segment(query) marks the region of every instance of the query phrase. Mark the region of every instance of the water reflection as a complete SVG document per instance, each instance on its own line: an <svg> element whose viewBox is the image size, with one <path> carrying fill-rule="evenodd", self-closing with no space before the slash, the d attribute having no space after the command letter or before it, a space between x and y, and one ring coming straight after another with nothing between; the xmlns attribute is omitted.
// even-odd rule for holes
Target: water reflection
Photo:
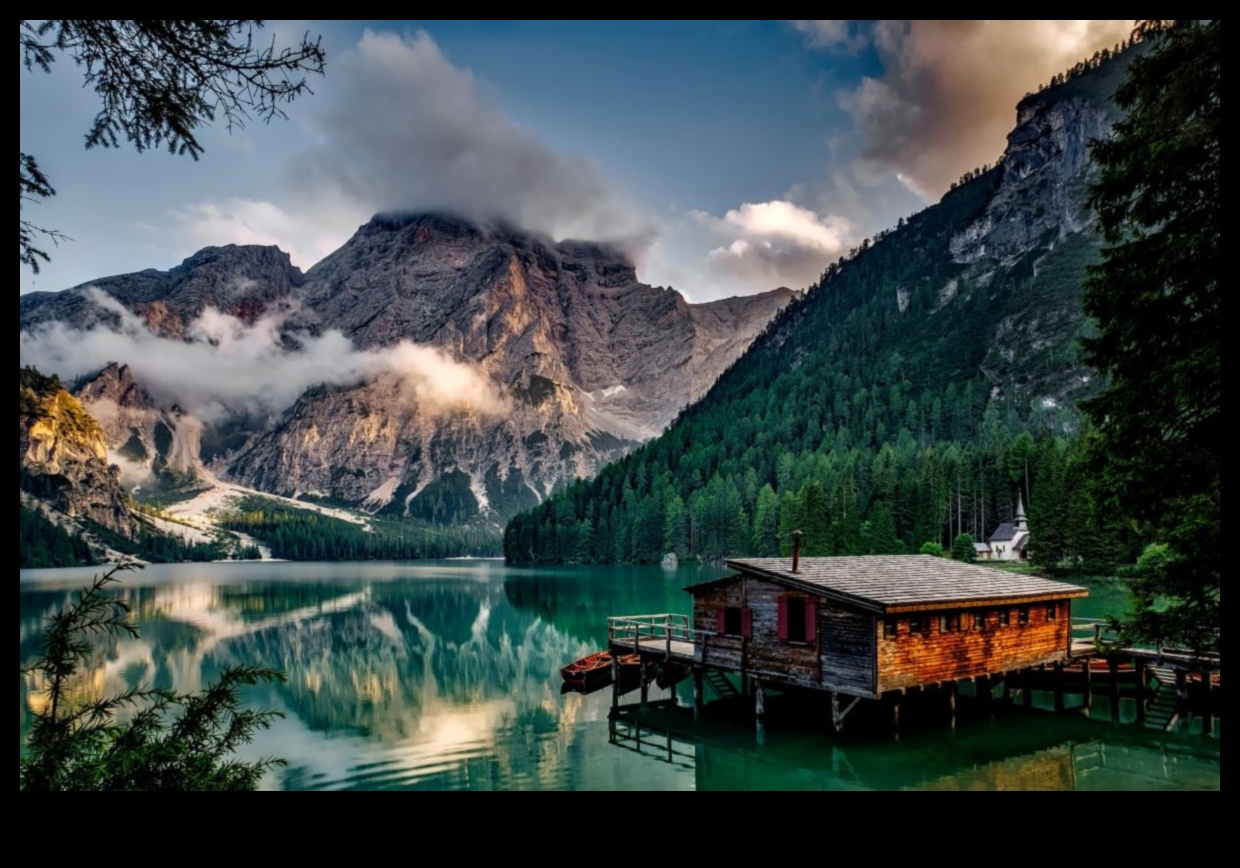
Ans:
<svg viewBox="0 0 1240 868"><path fill-rule="evenodd" d="M116 592L132 604L143 638L105 643L75 689L77 698L96 697L144 684L198 691L227 665L246 661L287 672L289 684L255 690L252 702L286 712L287 718L253 745L251 755L286 757L291 767L268 781L270 787L296 789L401 788L454 789L806 789L998 786L1001 765L988 778L977 770L1015 762L1004 781L1067 789L1054 770L1039 777L1033 768L1059 769L1063 744L1092 744L1096 739L1065 735L1040 716L1033 725L1008 725L974 744L968 740L861 744L842 753L830 748L821 732L779 734L757 749L750 725L720 719L688 735L681 762L664 763L619 746L609 725L610 695L560 696L558 670L566 662L603 647L608 615L686 610L687 598L679 588L715 574L633 569L513 570L491 563L420 565L201 565L153 568L127 579ZM32 655L43 619L90 579L89 572L24 574L19 593L19 643L22 660ZM40 706L39 683L24 679L19 686L19 735ZM1101 777L1112 786L1137 786L1139 778ZM1190 785L1210 781L1209 763ZM998 741L1006 745L1003 755L988 753ZM1217 755L1213 767L1213 789L1219 786Z"/></svg>
<svg viewBox="0 0 1240 868"><path fill-rule="evenodd" d="M736 727L724 730L692 725L692 716L676 710L635 719L627 717L610 721L611 748L644 757L649 763L693 771L697 790L869 791L874 790L1018 791L1215 790L1220 789L1220 756L1215 746L1187 741L1156 742L1139 732L1102 731L1085 723L1046 726L1046 718L1021 715L951 733L931 732L898 743L867 740L841 745L829 743L824 736L797 732L766 735L761 745L739 736ZM1082 740L1056 742L1070 735Z"/></svg>

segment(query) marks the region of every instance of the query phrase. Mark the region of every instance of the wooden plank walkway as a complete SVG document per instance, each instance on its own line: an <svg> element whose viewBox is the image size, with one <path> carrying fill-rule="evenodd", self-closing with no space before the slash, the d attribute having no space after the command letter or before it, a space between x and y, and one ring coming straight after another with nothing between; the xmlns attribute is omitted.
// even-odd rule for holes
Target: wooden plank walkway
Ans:
<svg viewBox="0 0 1240 868"><path fill-rule="evenodd" d="M695 647L692 642L673 640L669 643L668 639L650 637L637 640L630 638L616 638L611 641L611 650L628 654L638 653L646 657L653 657L661 659L668 659L670 646L670 659L674 662L692 664L695 660Z"/></svg>

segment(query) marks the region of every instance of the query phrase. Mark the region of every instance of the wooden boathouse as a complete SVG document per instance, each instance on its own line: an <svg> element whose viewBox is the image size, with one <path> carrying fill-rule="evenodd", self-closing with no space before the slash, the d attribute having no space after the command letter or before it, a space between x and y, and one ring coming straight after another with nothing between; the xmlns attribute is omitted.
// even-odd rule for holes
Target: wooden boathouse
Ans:
<svg viewBox="0 0 1240 868"><path fill-rule="evenodd" d="M842 731L845 718L858 703L927 688L946 687L953 692L961 681L985 683L1048 666L1061 666L1073 659L1071 602L1089 595L1087 590L1072 585L926 556L810 558L728 561L734 575L685 589L693 596L693 618L674 615L614 618L609 623L609 642L613 654L639 654L648 659L690 668L695 678L695 699L702 705L704 678L719 687L721 674L739 676L745 693L752 693L759 718L764 714L767 688L822 691L831 695L835 730Z"/></svg>

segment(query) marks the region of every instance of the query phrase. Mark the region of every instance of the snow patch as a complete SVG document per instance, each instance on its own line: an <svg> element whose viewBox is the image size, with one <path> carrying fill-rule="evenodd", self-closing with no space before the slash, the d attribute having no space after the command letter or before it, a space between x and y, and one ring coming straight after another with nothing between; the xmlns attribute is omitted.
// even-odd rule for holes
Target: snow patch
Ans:
<svg viewBox="0 0 1240 868"><path fill-rule="evenodd" d="M479 513L486 513L490 508L489 499L486 493L485 485L478 477L470 474L470 488L478 504Z"/></svg>
<svg viewBox="0 0 1240 868"><path fill-rule="evenodd" d="M364 506L381 509L389 505L393 499L401 481L400 477L392 477L369 494L364 502Z"/></svg>

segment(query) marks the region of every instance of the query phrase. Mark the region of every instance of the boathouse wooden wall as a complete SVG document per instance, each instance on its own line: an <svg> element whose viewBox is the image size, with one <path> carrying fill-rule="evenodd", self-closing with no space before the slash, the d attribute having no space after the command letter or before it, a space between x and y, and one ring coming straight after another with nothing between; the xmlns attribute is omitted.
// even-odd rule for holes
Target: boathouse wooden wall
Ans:
<svg viewBox="0 0 1240 868"><path fill-rule="evenodd" d="M1065 600L1052 603L1039 603L1026 606L997 606L985 609L958 608L948 612L924 612L915 616L901 615L879 620L877 634L879 693L931 684L999 674L1065 661L1069 650L1071 617L1070 601ZM914 634L910 626L914 617L920 620L921 634ZM897 637L888 639L886 625L893 621ZM1021 610L1028 610L1028 624L1021 625ZM1051 604L1056 607L1055 619L1048 617ZM1007 626L1003 626L1000 612L1007 612ZM949 631L943 631L942 618L948 619ZM974 623L975 615L982 619L980 626Z"/></svg>
<svg viewBox="0 0 1240 868"><path fill-rule="evenodd" d="M704 634L700 661L705 667L745 673L772 684L833 691L870 698L875 697L875 623L873 615L830 602L824 597L791 590L778 584L753 577L737 576L732 581L695 592L694 627ZM780 597L804 599L815 606L815 627L806 643L791 643L780 637ZM748 636L728 636L718 633L719 612L727 608L748 610Z"/></svg>
<svg viewBox="0 0 1240 868"><path fill-rule="evenodd" d="M831 691L865 698L876 698L891 691L1007 673L1064 661L1069 657L1071 609L1070 600L1006 606L993 603L981 610L958 605L949 611L928 610L912 615L905 613L888 618L754 576L739 575L730 580L694 591L694 626L702 635L699 663L705 667L749 675L772 684ZM816 629L807 643L791 643L782 638L779 625L781 598L801 598L814 603ZM725 635L719 630L721 613L730 607L745 612L743 635ZM914 620L920 621L920 632L914 635L911 626ZM1022 624L1021 612L1028 610L1028 624ZM1048 617L1051 604L1055 607L1055 618ZM896 628L894 639L888 634L891 624ZM1000 617L1007 611L1007 627Z"/></svg>

